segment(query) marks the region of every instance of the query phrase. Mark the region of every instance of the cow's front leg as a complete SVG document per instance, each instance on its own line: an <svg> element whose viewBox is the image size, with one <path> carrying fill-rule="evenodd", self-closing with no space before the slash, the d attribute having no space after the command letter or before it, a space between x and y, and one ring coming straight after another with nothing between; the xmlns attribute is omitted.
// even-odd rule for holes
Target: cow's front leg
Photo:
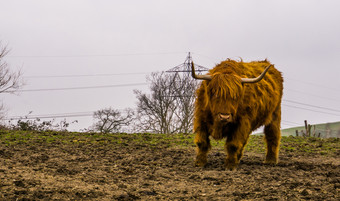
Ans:
<svg viewBox="0 0 340 201"><path fill-rule="evenodd" d="M226 160L226 170L235 170L239 163L243 155L244 148L249 138L249 131L245 131L241 132L240 131L236 131L233 135L227 137L225 148L227 153Z"/></svg>
<svg viewBox="0 0 340 201"><path fill-rule="evenodd" d="M196 155L195 166L199 166L202 167L206 165L207 161L207 156L209 149L210 151L211 146L208 133L207 132L197 131L195 137L196 151Z"/></svg>

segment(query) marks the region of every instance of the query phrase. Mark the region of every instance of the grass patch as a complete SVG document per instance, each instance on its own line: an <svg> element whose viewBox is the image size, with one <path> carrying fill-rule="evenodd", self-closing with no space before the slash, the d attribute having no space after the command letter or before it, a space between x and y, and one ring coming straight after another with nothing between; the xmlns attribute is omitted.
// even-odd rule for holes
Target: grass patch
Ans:
<svg viewBox="0 0 340 201"><path fill-rule="evenodd" d="M32 144L36 143L59 144L73 144L77 145L84 144L104 144L110 146L128 146L132 143L142 146L155 147L167 147L190 148L194 148L194 134L157 134L143 133L127 134L123 133L113 134L89 133L67 132L45 131L47 132L33 131L22 131L0 130L0 145L9 146L19 144ZM282 137L280 149L281 152L301 152L307 154L332 155L338 155L340 151L340 140L337 138L309 138L289 136L290 137ZM266 146L262 136L251 135L245 150L246 152L263 153L265 152ZM218 149L224 149L224 140L219 141L211 140L212 146Z"/></svg>

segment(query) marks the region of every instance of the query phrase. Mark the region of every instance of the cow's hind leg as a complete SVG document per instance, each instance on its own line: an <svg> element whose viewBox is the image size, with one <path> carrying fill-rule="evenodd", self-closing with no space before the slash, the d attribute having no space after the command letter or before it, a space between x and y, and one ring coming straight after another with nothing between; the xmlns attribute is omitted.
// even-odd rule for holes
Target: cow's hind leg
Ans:
<svg viewBox="0 0 340 201"><path fill-rule="evenodd" d="M211 148L210 140L208 134L205 132L204 132L200 131L202 132L197 132L195 137L196 151L196 157L195 164L196 166L200 166L202 167L206 165L207 161L207 156L208 152Z"/></svg>
<svg viewBox="0 0 340 201"><path fill-rule="evenodd" d="M265 135L265 139L267 147L266 157L264 162L267 164L277 164L278 160L279 148L281 136L280 126L281 118L281 113L280 106L277 111L273 114L273 119L271 123L265 126L264 131Z"/></svg>

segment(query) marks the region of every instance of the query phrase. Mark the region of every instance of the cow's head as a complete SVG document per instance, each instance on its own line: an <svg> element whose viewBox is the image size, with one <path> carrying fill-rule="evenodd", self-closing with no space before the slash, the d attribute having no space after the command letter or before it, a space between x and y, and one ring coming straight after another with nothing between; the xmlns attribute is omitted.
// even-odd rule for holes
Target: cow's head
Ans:
<svg viewBox="0 0 340 201"><path fill-rule="evenodd" d="M214 119L214 123L226 124L235 121L237 110L242 98L243 94L243 83L255 83L260 81L264 76L270 67L271 65L265 68L261 75L256 78L241 78L236 75L232 74L226 74L217 72L211 75L196 75L194 65L192 61L192 77L196 79L207 80L208 82L203 83L205 87L206 99L205 104L206 102L205 108L206 107L210 110L212 114Z"/></svg>

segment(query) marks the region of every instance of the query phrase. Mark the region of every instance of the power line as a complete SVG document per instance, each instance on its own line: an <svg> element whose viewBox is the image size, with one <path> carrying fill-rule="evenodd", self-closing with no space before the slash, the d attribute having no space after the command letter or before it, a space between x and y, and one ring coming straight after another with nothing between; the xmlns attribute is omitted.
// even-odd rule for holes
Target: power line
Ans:
<svg viewBox="0 0 340 201"><path fill-rule="evenodd" d="M113 76L130 75L135 75L148 74L152 72L137 72L135 73L122 73L104 74L86 74L64 75L49 75L33 76L35 75L29 76L24 76L24 78L66 78L83 77L96 77Z"/></svg>
<svg viewBox="0 0 340 201"><path fill-rule="evenodd" d="M281 122L288 124L296 125L299 126L303 126L299 123L293 122L292 121L282 120Z"/></svg>
<svg viewBox="0 0 340 201"><path fill-rule="evenodd" d="M332 90L339 92L339 89L337 88L333 88L328 86L317 84L316 84L313 82L309 82L301 80L290 78L289 78L285 76L284 78L285 80L287 79L292 81L299 82L305 84L309 86L311 85L321 88Z"/></svg>
<svg viewBox="0 0 340 201"><path fill-rule="evenodd" d="M306 93L306 92L293 89L289 89L285 88L285 90L291 91L296 93L303 94L319 98L324 99L330 101L328 100L339 102L340 100L340 99L338 99L327 97L322 96L309 93Z"/></svg>
<svg viewBox="0 0 340 201"><path fill-rule="evenodd" d="M119 87L136 86L147 85L147 83L133 83L131 84L112 85L96 86L81 87L61 88L39 89L29 89L25 90L7 91L2 93L24 92L34 92L53 91L57 91L76 90L92 89L103 88L112 88ZM288 102L315 108L332 111L339 112L340 112L340 110L333 109L319 106L303 103L302 103L295 101L284 99L285 102ZM321 113L333 115L338 116L340 116L340 115L332 113L321 111L314 110L290 105L282 104L282 105L293 108L311 111Z"/></svg>
<svg viewBox="0 0 340 201"><path fill-rule="evenodd" d="M283 122L281 122L281 125L284 125L292 127L298 127L296 125Z"/></svg>
<svg viewBox="0 0 340 201"><path fill-rule="evenodd" d="M10 91L2 92L4 93L23 92L34 92L53 91L57 91L76 90L92 89L103 88L110 88L121 87L136 86L147 85L147 83L133 83L131 84L109 85L97 86L77 87L65 88L61 88L33 89L22 90ZM320 109L338 112L340 112L340 110L313 105L299 102L285 99L283 99L283 101L297 104ZM281 104L288 107L289 107L306 110L320 113L329 114L331 115L340 116L340 115L332 113L321 111L314 110L291 105Z"/></svg>
<svg viewBox="0 0 340 201"><path fill-rule="evenodd" d="M15 120L20 120L37 119L49 119L58 118L75 117L92 117L96 111L88 111L84 112L80 112L66 113L50 114L34 115L14 116L10 117L4 119L2 119L6 121Z"/></svg>
<svg viewBox="0 0 340 201"><path fill-rule="evenodd" d="M320 109L327 110L335 112L340 112L340 110L339 110L332 108L328 108L314 105L303 103L295 101L284 99L283 100L283 101L297 104L306 106L311 107L317 108Z"/></svg>
<svg viewBox="0 0 340 201"><path fill-rule="evenodd" d="M148 74L152 72L137 72L135 73L120 73L102 74L88 74L62 75L49 75L33 76L35 75L28 76L24 76L24 78L30 78L28 79L35 78L66 78L85 77L107 77L111 76L130 75L135 75ZM323 99L335 101L340 101L339 99L338 99L327 97L317 95L293 89L287 89L285 90L291 91L297 93L305 94L311 96L317 97ZM306 106L317 107L321 109L323 107L314 106L306 104L305 104ZM327 108L327 110L331 110L334 111L334 109L331 109ZM184 71L182 72L186 72L188 71ZM300 104L302 103L298 103L296 104ZM339 111L338 109L337 111Z"/></svg>
<svg viewBox="0 0 340 201"><path fill-rule="evenodd" d="M90 111L88 112L79 112L71 113L47 114L43 115L25 116L15 116L4 119L2 120L12 120L31 119L52 119L57 118L76 117L89 117L93 116L94 111ZM338 116L340 116L335 114L326 112L318 111L300 107L282 104L283 105L289 107L316 112L321 113L333 115ZM292 126L299 126L301 127L304 126L299 123L286 120L282 120L281 123L285 125Z"/></svg>
<svg viewBox="0 0 340 201"><path fill-rule="evenodd" d="M54 114L39 115L29 116L23 116L25 117L19 116L15 116L4 119L2 120L8 121L17 120L21 120L40 119L53 119L58 118L77 117L92 117L94 112L75 112L77 113L72 113ZM298 123L284 120L283 120L280 122L285 125L292 126L299 126L301 127L304 126Z"/></svg>
<svg viewBox="0 0 340 201"><path fill-rule="evenodd" d="M335 116L340 116L339 114L337 114L326 112L314 110L300 107L296 106L289 105L283 104L282 105L284 106L293 108L298 109L310 111L320 113L327 114Z"/></svg>
<svg viewBox="0 0 340 201"><path fill-rule="evenodd" d="M37 115L31 116L27 116L21 117L23 116L17 116L9 117L3 120L7 121L18 120L22 120L41 119L53 119L58 118L77 117L92 117L94 112L94 111L90 112L81 112L69 113L53 114ZM301 126L303 125L294 122L282 120L281 123L290 126Z"/></svg>
<svg viewBox="0 0 340 201"><path fill-rule="evenodd" d="M58 91L75 90L91 89L104 88L112 88L121 87L136 86L147 85L147 83L134 83L130 84L126 84L112 85L94 86L80 87L62 88L39 89L35 89L19 90L14 90L2 92L5 93L24 92L34 92L51 91Z"/></svg>
<svg viewBox="0 0 340 201"><path fill-rule="evenodd" d="M58 114L40 115L31 116L27 116L21 117L23 116L18 116L10 117L3 120L13 120L30 119L45 119L58 118L75 117L80 117L93 116L93 113L95 112L90 112L88 113L74 113Z"/></svg>
<svg viewBox="0 0 340 201"><path fill-rule="evenodd" d="M139 56L158 55L177 54L182 54L187 52L151 52L149 53L131 53L113 54L93 54L75 55L18 55L6 56L9 58L72 58L91 57L108 57L127 56Z"/></svg>

